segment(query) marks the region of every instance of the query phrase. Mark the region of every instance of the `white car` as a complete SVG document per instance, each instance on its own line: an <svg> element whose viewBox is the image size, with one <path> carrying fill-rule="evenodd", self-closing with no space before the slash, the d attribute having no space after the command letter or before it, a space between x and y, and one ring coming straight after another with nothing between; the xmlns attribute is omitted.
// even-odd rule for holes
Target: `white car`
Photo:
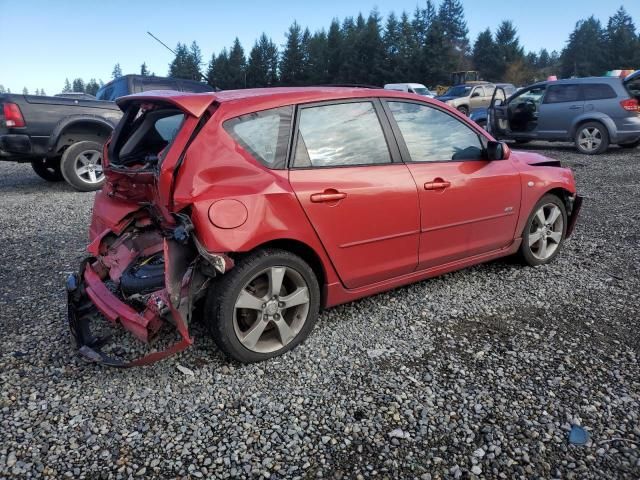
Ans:
<svg viewBox="0 0 640 480"><path fill-rule="evenodd" d="M430 91L425 85L417 83L397 83L395 84L385 84L384 89L400 91L412 93L431 98L435 98L435 94Z"/></svg>

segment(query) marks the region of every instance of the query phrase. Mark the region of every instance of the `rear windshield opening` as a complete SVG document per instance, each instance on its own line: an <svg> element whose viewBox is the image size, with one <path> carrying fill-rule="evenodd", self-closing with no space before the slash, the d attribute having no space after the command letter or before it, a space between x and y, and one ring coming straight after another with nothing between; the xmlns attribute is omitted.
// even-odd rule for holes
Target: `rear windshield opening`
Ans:
<svg viewBox="0 0 640 480"><path fill-rule="evenodd" d="M184 113L178 109L165 104L151 104L140 103L130 105L126 110L119 130L111 145L109 153L112 165L135 166L141 168L152 167L159 163L183 125Z"/></svg>

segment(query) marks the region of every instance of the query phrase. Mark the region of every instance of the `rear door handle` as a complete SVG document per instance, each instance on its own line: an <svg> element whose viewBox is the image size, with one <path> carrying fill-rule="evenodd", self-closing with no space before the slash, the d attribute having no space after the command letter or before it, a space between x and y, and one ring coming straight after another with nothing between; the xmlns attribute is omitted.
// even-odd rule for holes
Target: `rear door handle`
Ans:
<svg viewBox="0 0 640 480"><path fill-rule="evenodd" d="M449 181L445 181L440 179L437 179L431 182L426 182L424 185L424 189L427 190L440 190L445 189L451 186L451 184Z"/></svg>
<svg viewBox="0 0 640 480"><path fill-rule="evenodd" d="M315 193L310 196L310 200L314 203L331 202L336 202L342 200L347 197L347 194L343 192L339 192L335 190L328 190L322 193Z"/></svg>

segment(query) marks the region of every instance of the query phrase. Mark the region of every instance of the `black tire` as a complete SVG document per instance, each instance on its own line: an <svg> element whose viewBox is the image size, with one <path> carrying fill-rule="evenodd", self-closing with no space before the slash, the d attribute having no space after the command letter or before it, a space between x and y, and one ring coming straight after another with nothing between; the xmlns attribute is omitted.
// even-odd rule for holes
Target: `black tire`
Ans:
<svg viewBox="0 0 640 480"><path fill-rule="evenodd" d="M547 194L540 199L533 208L527 220L522 236L522 243L519 251L519 255L526 264L533 267L549 263L555 259L561 248L566 236L567 222L567 216L565 204L562 199L555 195L551 194ZM562 220L561 233L560 238L553 252L548 257L543 259L538 257L534 252L532 247L537 244L530 245L530 240L532 235L538 232L531 232L535 225L537 212L545 205L555 205L560 211Z"/></svg>
<svg viewBox="0 0 640 480"><path fill-rule="evenodd" d="M44 158L32 161L31 166L35 173L43 179L49 182L56 182L64 180L61 172L60 163L60 157L56 157L52 158Z"/></svg>
<svg viewBox="0 0 640 480"><path fill-rule="evenodd" d="M102 155L103 145L99 143L91 141L82 141L73 144L66 149L62 157L61 164L61 171L64 178L74 189L84 192L99 190L105 182L105 178L102 172ZM90 168L93 168L93 172L98 181L94 182L91 179L90 172L80 174L77 167L81 158L86 158L85 155L95 157L98 152L97 161L91 163ZM99 164L99 170L96 168Z"/></svg>
<svg viewBox="0 0 640 480"><path fill-rule="evenodd" d="M469 116L469 111L468 107L464 106L459 106L461 107L457 107L457 110L461 113L466 116Z"/></svg>
<svg viewBox="0 0 640 480"><path fill-rule="evenodd" d="M637 147L640 146L640 139L630 143L619 144L619 147L627 149L632 149Z"/></svg>
<svg viewBox="0 0 640 480"><path fill-rule="evenodd" d="M599 122L586 122L586 123L579 125L576 130L574 137L574 143L578 151L583 154L590 155L596 155L605 152L609 145L609 135L606 127ZM581 138L582 132L592 130L600 142L597 147L591 148L581 143L583 138Z"/></svg>
<svg viewBox="0 0 640 480"><path fill-rule="evenodd" d="M318 281L313 271L307 263L299 257L287 251L278 249L261 249L246 255L237 262L233 269L221 276L211 285L207 294L204 316L204 321L208 326L215 342L226 355L242 363L249 363L261 361L280 355L292 349L303 341L309 335L317 320L320 303L320 293ZM300 329L292 340L281 348L268 352L260 352L249 349L241 341L236 333L234 325L236 301L247 284L264 270L272 267L285 267L297 273L307 286L308 292L308 311ZM267 320L267 326L272 324Z"/></svg>

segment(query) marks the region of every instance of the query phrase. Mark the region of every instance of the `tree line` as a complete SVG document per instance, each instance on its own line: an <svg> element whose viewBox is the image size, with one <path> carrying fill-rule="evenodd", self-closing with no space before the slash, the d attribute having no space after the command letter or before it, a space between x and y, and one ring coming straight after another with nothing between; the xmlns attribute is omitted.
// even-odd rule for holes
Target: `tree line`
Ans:
<svg viewBox="0 0 640 480"><path fill-rule="evenodd" d="M280 48L263 32L247 54L237 37L231 46L213 54L206 65L197 42L177 45L175 57L169 66L168 76L196 80L205 79L210 85L223 89L285 85L299 85L345 83L380 85L393 82L420 82L430 86L450 84L450 73L454 71L477 70L483 79L496 82L506 82L523 85L555 75L559 77L602 75L608 70L640 68L640 38L632 19L622 6L608 20L606 26L593 16L577 22L562 52L544 50L526 52L519 39L517 28L510 20L503 20L493 32L489 27L477 35L473 43L469 39L467 25L461 0L442 0L438 6L433 0L427 0L424 8L418 6L413 13L402 12L399 16L392 12L384 19L375 9L366 16L348 17L342 20L333 19L329 27L312 33L294 21L286 33L286 43Z"/></svg>

